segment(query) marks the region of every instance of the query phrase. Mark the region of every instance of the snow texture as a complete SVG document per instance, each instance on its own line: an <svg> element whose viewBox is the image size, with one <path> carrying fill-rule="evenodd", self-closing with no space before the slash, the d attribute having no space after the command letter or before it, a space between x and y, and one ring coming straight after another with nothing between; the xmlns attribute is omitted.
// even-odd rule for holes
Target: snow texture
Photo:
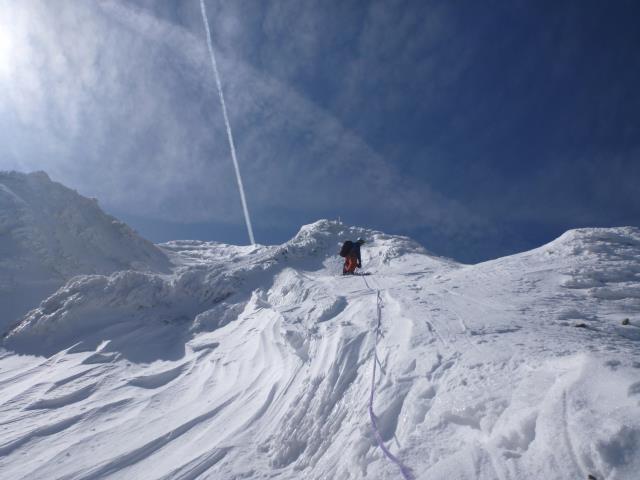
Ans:
<svg viewBox="0 0 640 480"><path fill-rule="evenodd" d="M126 269L134 269L146 271L168 271L170 264L162 251L138 235L127 226L114 218L103 213L94 200L83 197L58 183L52 182L44 172L25 174L14 172L0 172L0 306L0 331L4 329L75 275L96 273L107 274Z"/></svg>
<svg viewBox="0 0 640 480"><path fill-rule="evenodd" d="M125 270L76 276L26 314L5 338L0 356L0 479L246 479L250 478L379 479L401 478L399 469L383 455L372 432L368 404L379 308L381 324L374 405L377 427L386 446L418 479L484 479L565 478L635 479L640 468L640 232L637 228L577 229L536 250L475 265L464 265L434 256L409 239L323 220L303 227L291 241L279 246L233 246L210 242L176 241L160 245L173 264L171 272ZM343 277L337 252L342 241L364 236L363 265L370 276Z"/></svg>

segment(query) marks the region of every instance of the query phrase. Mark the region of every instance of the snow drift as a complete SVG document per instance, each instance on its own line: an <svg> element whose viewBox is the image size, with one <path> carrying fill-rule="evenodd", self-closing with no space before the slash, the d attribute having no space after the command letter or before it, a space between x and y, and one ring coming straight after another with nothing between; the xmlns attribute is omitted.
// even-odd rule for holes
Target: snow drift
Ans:
<svg viewBox="0 0 640 480"><path fill-rule="evenodd" d="M0 303L3 307L0 316L0 328L5 327L57 289L66 281L76 275L93 273L106 274L121 270L130 269L149 271L167 271L169 263L165 255L155 246L139 236L126 225L101 211L96 201L84 197L56 182L52 182L44 172L25 174L14 172L0 172Z"/></svg>
<svg viewBox="0 0 640 480"><path fill-rule="evenodd" d="M368 410L375 347L378 351L379 371L374 387L374 410L381 439L417 479L568 478L633 479L640 468L640 293L640 230L633 228L575 230L536 250L467 267L432 255L409 239L323 220L306 226L285 245L241 247L197 241L178 241L160 245L173 264L171 273L128 271L75 277L30 312L7 335L0 356L0 478L59 479L127 478L170 479L313 478L400 478L399 468L384 457L373 436ZM371 276L342 277L336 251L344 238L366 237L362 260ZM378 315L382 334L375 346Z"/></svg>

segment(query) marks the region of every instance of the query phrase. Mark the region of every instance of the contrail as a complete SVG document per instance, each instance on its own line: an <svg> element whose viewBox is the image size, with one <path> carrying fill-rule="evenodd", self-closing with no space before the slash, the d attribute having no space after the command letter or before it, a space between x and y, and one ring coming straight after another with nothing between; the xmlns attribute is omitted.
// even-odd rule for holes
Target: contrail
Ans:
<svg viewBox="0 0 640 480"><path fill-rule="evenodd" d="M231 155L234 166L246 224L249 237L251 244L254 245L255 241L250 217L241 176L237 159L235 146L228 116L220 78L211 38L210 28L208 22L204 0L200 0L201 11L207 38L207 44L214 73L218 92L221 104Z"/></svg>

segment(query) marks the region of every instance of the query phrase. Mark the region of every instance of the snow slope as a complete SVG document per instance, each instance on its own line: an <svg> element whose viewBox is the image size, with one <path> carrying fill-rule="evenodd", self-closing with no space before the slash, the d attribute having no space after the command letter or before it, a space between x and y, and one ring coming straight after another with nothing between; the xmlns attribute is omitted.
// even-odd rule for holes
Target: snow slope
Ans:
<svg viewBox="0 0 640 480"><path fill-rule="evenodd" d="M316 479L402 478L399 467L384 456L376 442L368 412L375 352L378 359L373 402L379 436L415 479L484 479L565 478L636 479L640 466L640 230L633 228L575 230L536 250L472 266L435 257L409 239L322 221L303 227L296 237L281 246L240 247L192 241L171 242L162 246L176 265L172 274L131 271L76 277L26 316L5 339L0 354L0 478L25 479L243 479L247 478ZM336 252L342 239L364 236L363 262L370 276L342 277Z"/></svg>
<svg viewBox="0 0 640 480"><path fill-rule="evenodd" d="M26 174L15 172L0 172L0 306L0 331L8 326L75 275L95 273L106 274L125 269L135 269L147 271L158 271L167 270L169 263L166 257L157 247L140 237L127 226L102 212L95 201L84 197L56 182L52 182L44 172Z"/></svg>

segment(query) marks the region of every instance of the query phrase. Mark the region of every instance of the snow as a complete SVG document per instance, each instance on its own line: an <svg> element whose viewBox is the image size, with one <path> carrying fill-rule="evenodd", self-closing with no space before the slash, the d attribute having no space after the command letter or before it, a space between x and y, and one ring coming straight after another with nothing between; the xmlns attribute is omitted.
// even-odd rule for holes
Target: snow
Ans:
<svg viewBox="0 0 640 480"><path fill-rule="evenodd" d="M58 183L51 181L43 171L27 174L15 172L0 172L0 302L2 309L0 316L0 329L4 329L75 275L95 273L106 274L125 269L136 269L146 271L167 271L170 265L165 255L155 246L135 233L126 225L101 211L96 201L82 196Z"/></svg>
<svg viewBox="0 0 640 480"><path fill-rule="evenodd" d="M631 227L574 230L538 249L476 265L464 265L433 255L410 239L324 220L303 227L291 241L275 246L234 246L211 242L174 241L159 246L173 265L170 272L159 268L94 271L70 279L29 313L6 335L0 357L0 478L29 479L181 479L302 478L319 479L402 478L398 467L384 456L373 434L368 409L379 306L381 323L374 403L378 429L386 447L419 479L597 478L635 479L640 468L640 230ZM367 276L342 277L338 251L342 239L367 238L362 254ZM128 249L128 265L145 256Z"/></svg>

